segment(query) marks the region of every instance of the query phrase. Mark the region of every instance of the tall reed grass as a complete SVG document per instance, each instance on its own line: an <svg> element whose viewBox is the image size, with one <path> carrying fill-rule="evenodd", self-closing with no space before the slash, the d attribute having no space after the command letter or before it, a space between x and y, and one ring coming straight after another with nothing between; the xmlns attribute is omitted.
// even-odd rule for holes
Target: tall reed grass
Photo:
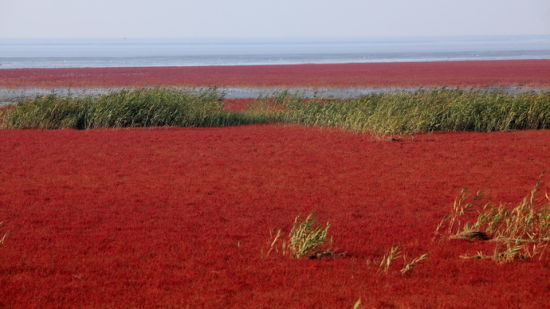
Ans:
<svg viewBox="0 0 550 309"><path fill-rule="evenodd" d="M255 121L253 117L235 113L224 110L222 98L215 89L209 89L197 91L187 91L172 89L155 88L151 89L126 90L94 97L63 97L52 95L33 98L19 103L15 107L4 112L4 128L21 128L56 129L67 128L82 129L112 127L139 127L162 126L205 127L248 124Z"/></svg>
<svg viewBox="0 0 550 309"><path fill-rule="evenodd" d="M286 92L282 92L271 97L262 98L250 106L248 112L252 115L260 114L270 116L271 120L312 125L334 127L360 132L371 132L377 134L404 134L439 131L474 131L485 132L530 129L550 129L550 93L534 92L515 94L492 91L470 90L472 91L439 89L440 90L378 94L373 94L354 99L342 100L313 98L307 99Z"/></svg>
<svg viewBox="0 0 550 309"><path fill-rule="evenodd" d="M33 128L48 129L71 128L83 129L105 127L190 126L194 127L238 125L254 123L281 122L333 127L360 132L369 132L379 135L409 134L438 131L476 131L483 132L550 128L550 92L532 92L515 94L493 91L444 89L367 95L359 98L342 100L318 98L305 98L286 91L276 93L272 96L259 98L243 112L224 111L222 98L215 89L189 91L156 88L150 89L127 90L95 97L61 97L54 95L39 97L21 102L13 108L4 110L0 116L0 125L7 128Z"/></svg>
<svg viewBox="0 0 550 309"><path fill-rule="evenodd" d="M6 125L5 126L6 119L6 115L8 111L8 108L11 108L9 107L0 107L0 128L4 128Z"/></svg>

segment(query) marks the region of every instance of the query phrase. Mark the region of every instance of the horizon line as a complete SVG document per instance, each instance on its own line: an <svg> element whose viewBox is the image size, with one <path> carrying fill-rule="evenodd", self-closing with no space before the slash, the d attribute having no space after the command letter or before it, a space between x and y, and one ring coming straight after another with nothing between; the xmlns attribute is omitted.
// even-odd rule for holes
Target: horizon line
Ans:
<svg viewBox="0 0 550 309"><path fill-rule="evenodd" d="M247 42L354 42L377 41L384 40L384 41L417 40L440 39L467 39L500 38L550 38L550 34L514 34L510 35L504 34L477 34L475 35L424 35L402 36L381 36L359 37L291 37L287 38L279 37L123 37L31 37L0 37L0 40L11 41L16 40L29 41L52 40L103 40L107 41L142 40L185 41L206 42L226 42L230 41Z"/></svg>

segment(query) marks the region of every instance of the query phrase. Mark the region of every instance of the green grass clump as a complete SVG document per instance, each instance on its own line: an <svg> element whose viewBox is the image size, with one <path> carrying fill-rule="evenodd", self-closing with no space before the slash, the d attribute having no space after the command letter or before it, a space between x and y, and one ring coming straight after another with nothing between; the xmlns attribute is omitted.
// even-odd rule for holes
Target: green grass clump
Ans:
<svg viewBox="0 0 550 309"><path fill-rule="evenodd" d="M38 97L21 102L11 109L5 111L4 120L4 128L15 128L57 129L66 128L83 129L98 128L167 126L202 127L235 125L252 123L256 120L252 117L223 110L223 101L215 89L209 89L197 91L185 91L181 90L156 88L150 89L125 90L94 97L63 97L52 95Z"/></svg>
<svg viewBox="0 0 550 309"><path fill-rule="evenodd" d="M440 90L378 94L372 94L355 99L339 100L317 99L305 99L284 91L270 98L262 98L250 106L249 113L256 114L261 112L265 115L270 115L272 120L310 125L334 127L360 132L369 132L381 135L404 134L439 131L476 131L483 132L550 128L550 93L536 92L514 94L492 91Z"/></svg>
<svg viewBox="0 0 550 309"><path fill-rule="evenodd" d="M281 251L283 255L289 255L295 258L302 258L306 257L314 259L314 258L342 256L344 254L335 254L331 252L326 248L328 233L330 226L327 222L324 227L323 227L316 222L316 216L311 212L304 220L300 220L300 216L295 217L295 219L288 236L288 240L283 240L281 244ZM267 256L273 251L278 251L277 245L281 237L282 231L279 229L270 243L270 247L265 256Z"/></svg>
<svg viewBox="0 0 550 309"><path fill-rule="evenodd" d="M64 98L53 95L49 95L27 100L18 104L13 108L5 112L4 117L4 126L7 128L27 128L48 129L71 128L81 128L85 125L86 115L89 109L88 105L87 98Z"/></svg>
<svg viewBox="0 0 550 309"><path fill-rule="evenodd" d="M323 228L316 223L315 215L311 213L301 222L299 216L296 217L289 235L289 250L292 256L299 258L312 256L317 252L314 252L326 242L328 233L330 226L328 223Z"/></svg>

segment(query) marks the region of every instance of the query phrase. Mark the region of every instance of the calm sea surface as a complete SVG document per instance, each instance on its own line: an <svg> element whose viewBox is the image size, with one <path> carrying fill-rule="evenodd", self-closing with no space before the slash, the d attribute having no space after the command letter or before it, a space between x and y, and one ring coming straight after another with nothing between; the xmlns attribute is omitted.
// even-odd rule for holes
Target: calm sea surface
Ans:
<svg viewBox="0 0 550 309"><path fill-rule="evenodd" d="M156 39L60 40L32 40L6 39L0 40L0 68L59 68L82 67L187 66L220 65L296 64L315 63L356 63L379 62L429 61L472 60L537 59L550 59L550 36L518 36L514 37L481 37L375 40L351 41L346 42L332 41L204 41Z"/></svg>

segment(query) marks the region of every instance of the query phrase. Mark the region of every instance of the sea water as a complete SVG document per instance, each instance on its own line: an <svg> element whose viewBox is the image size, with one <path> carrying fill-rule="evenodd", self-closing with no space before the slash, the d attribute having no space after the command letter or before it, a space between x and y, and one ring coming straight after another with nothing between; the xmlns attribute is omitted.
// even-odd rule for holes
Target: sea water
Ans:
<svg viewBox="0 0 550 309"><path fill-rule="evenodd" d="M347 63L428 61L475 60L540 59L550 59L550 36L534 36L463 37L443 38L432 38L378 39L347 41L320 41L304 40L300 41L232 40L139 39L0 39L0 68L61 68L84 67L138 67L163 66L253 65Z"/></svg>

